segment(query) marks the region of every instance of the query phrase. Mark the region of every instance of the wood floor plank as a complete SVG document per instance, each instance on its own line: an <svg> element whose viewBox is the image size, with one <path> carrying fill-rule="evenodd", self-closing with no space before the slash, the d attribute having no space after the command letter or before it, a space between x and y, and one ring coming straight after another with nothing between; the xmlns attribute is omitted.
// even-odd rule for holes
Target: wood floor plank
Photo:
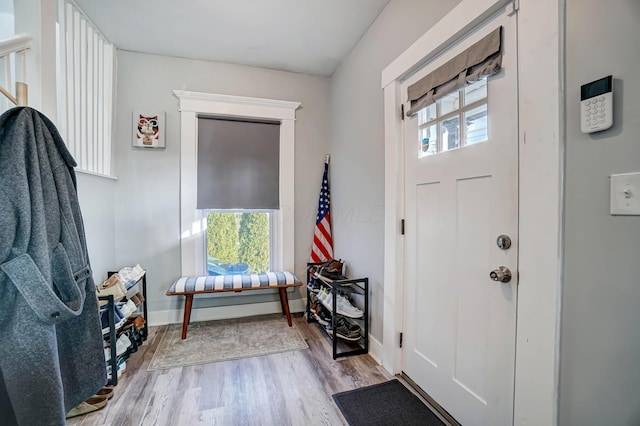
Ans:
<svg viewBox="0 0 640 426"><path fill-rule="evenodd" d="M68 425L94 426L98 425L121 426L139 425L170 426L194 425L253 426L346 425L345 421L330 395L335 393L386 381L393 378L368 355L362 355L333 360L330 338L315 324L309 324L299 315L293 315L294 324L308 344L309 349L235 360L149 372L146 370L156 349L166 330L166 326L149 328L150 337L127 362L127 371L116 388L115 395L103 410L69 420Z"/></svg>
<svg viewBox="0 0 640 426"><path fill-rule="evenodd" d="M152 396L148 404L141 424L144 426L158 425L159 426L169 426L174 424L174 415L179 409L178 404L182 398L183 393L188 389L181 389L179 385L183 368L179 367L174 369L166 370L164 374L160 374L155 383Z"/></svg>

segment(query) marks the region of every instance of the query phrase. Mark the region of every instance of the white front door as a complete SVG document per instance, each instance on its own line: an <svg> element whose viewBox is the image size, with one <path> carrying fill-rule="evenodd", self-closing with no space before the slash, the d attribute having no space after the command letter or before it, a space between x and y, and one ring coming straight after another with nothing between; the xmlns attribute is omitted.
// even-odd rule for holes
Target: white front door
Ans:
<svg viewBox="0 0 640 426"><path fill-rule="evenodd" d="M513 410L518 252L518 158L516 17L503 13L478 27L461 41L407 80L401 88L406 100L406 87L441 65L502 24L502 71L487 80L452 95L418 115L404 120L405 194L405 298L403 372L462 424L499 426L513 424ZM514 276L506 283L492 281L489 272L502 266L508 268ZM511 238L511 248L500 248L496 240L502 234Z"/></svg>

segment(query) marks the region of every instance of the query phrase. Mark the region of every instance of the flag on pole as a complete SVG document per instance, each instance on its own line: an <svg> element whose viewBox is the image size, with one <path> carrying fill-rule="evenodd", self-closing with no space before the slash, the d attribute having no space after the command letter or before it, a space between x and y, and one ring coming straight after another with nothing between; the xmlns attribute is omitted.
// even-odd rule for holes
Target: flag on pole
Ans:
<svg viewBox="0 0 640 426"><path fill-rule="evenodd" d="M329 155L327 156L324 167L324 172L319 197L318 209L311 253L311 262L322 262L333 258L333 246L331 232L330 209L330 199L328 177Z"/></svg>

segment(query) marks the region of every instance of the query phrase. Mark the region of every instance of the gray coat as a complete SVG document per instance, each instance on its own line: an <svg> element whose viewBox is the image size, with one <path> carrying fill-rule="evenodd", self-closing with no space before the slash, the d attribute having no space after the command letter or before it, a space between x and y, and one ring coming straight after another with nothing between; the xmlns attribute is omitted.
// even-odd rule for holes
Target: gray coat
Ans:
<svg viewBox="0 0 640 426"><path fill-rule="evenodd" d="M83 224L76 191L75 162L53 124L42 113L27 107L10 109L0 117L0 424L39 425L64 425L66 411L94 394L106 381L106 371L95 287L88 258Z"/></svg>

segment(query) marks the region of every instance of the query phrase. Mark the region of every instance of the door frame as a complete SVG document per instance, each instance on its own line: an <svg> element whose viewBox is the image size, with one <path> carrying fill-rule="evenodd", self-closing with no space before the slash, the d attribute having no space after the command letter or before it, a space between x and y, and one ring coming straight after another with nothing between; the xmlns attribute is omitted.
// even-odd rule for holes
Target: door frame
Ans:
<svg viewBox="0 0 640 426"><path fill-rule="evenodd" d="M403 80L502 8L518 12L519 174L519 281L516 338L516 356L514 398L514 422L520 425L557 424L558 380L562 280L564 152L564 16L565 0L541 0L534 2L521 2L517 0L464 0L382 71L382 88L384 92L385 146L385 238L384 261L384 311L382 361L384 368L393 374L401 374L403 358L399 343L403 320L404 264L404 239L400 232L404 209L404 162L403 158L400 84Z"/></svg>

